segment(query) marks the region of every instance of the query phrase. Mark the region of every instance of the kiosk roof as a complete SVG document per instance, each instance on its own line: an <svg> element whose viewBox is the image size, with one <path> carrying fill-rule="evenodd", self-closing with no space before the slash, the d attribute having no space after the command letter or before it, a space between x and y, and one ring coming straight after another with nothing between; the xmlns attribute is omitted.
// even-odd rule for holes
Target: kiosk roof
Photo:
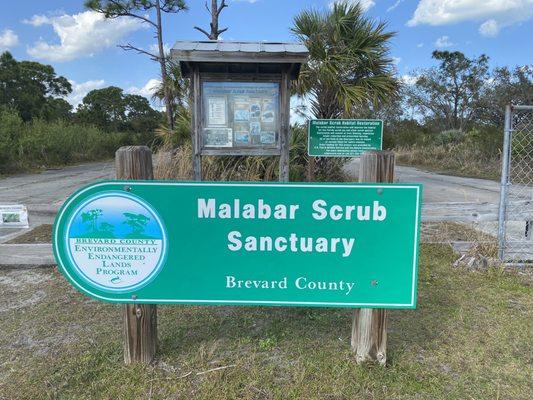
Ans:
<svg viewBox="0 0 533 400"><path fill-rule="evenodd" d="M309 52L304 44L296 43L268 42L239 42L217 41L178 41L171 50L171 57L180 62L181 68L185 76L190 73L190 65L195 63L202 64L206 63L227 64L292 64L296 73L299 71L300 64L306 62Z"/></svg>

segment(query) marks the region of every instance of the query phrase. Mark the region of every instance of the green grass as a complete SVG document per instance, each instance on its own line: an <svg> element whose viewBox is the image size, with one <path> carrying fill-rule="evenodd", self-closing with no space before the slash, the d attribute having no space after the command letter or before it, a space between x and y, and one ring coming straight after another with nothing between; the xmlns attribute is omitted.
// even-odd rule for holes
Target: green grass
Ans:
<svg viewBox="0 0 533 400"><path fill-rule="evenodd" d="M529 274L493 270L473 272L450 267L456 257L446 246L424 245L421 251L419 309L390 311L387 367L356 365L349 346L351 311L344 309L159 306L159 331L160 347L157 360L152 366L124 366L122 362L120 307L96 302L76 293L55 270L0 270L0 399L360 399L529 399L532 388L533 309L532 305L533 291ZM224 366L228 368L199 374L215 368Z"/></svg>

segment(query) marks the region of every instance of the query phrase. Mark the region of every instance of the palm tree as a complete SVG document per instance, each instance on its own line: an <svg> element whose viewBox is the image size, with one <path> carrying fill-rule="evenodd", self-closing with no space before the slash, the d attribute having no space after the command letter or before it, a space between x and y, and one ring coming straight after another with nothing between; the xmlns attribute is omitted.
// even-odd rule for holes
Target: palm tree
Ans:
<svg viewBox="0 0 533 400"><path fill-rule="evenodd" d="M359 107L384 103L397 94L400 85L394 75L394 68L392 60L389 56L389 41L396 33L386 31L387 24L383 22L376 22L366 17L358 3L349 3L345 1L334 2L331 8L325 11L305 10L295 17L292 31L300 41L306 45L310 54L308 63L302 67L300 76L294 87L296 94L309 98L310 110L314 118L329 119L353 117ZM310 159L308 172L310 181L314 176L314 160ZM326 158L321 163L327 164Z"/></svg>
<svg viewBox="0 0 533 400"><path fill-rule="evenodd" d="M182 77L181 73L180 66L167 57L167 81L165 86L162 82L154 88L152 99L161 101L164 100L166 95L170 96L170 100L174 114L174 119L175 123L174 130L170 130L165 127L160 127L155 133L161 138L164 146L167 150L181 144L190 138L191 133L190 129L191 123L191 111L189 103L191 94L190 91L190 80Z"/></svg>

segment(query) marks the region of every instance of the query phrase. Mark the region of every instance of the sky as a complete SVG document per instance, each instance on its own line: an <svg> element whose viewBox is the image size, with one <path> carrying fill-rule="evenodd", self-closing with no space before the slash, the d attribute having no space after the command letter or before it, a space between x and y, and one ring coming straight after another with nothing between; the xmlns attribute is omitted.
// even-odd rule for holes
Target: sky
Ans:
<svg viewBox="0 0 533 400"><path fill-rule="evenodd" d="M148 50L155 45L152 29L136 20L125 18L106 20L100 15L84 9L82 0L31 0L16 2L9 0L0 0L9 4L0 15L0 52L8 50L19 60L32 60L52 65L58 74L67 77L73 85L73 92L67 100L76 106L90 90L110 86L119 86L127 92L151 97L151 89L159 78L159 66L145 56L121 50L117 45L128 43ZM472 57L483 53L489 55L491 67L533 64L533 0L349 0L360 3L368 17L388 23L389 29L398 33L391 43L391 53L399 76L406 80L415 75L417 70L435 65L431 57L432 50L459 50ZM227 41L295 41L290 30L294 16L305 8L327 9L333 0L227 0L229 6L221 13L220 28L230 27L221 37ZM171 47L176 40L202 40L206 37L194 29L195 24L208 29L210 18L204 6L205 0L188 0L189 11L164 16L164 39L166 47Z"/></svg>

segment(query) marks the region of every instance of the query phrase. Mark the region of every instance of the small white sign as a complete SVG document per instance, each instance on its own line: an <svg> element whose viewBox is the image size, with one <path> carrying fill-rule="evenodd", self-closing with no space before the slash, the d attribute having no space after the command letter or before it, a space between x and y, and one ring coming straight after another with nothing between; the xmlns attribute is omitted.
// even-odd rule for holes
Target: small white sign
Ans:
<svg viewBox="0 0 533 400"><path fill-rule="evenodd" d="M22 205L0 205L0 228L29 228L27 207Z"/></svg>

